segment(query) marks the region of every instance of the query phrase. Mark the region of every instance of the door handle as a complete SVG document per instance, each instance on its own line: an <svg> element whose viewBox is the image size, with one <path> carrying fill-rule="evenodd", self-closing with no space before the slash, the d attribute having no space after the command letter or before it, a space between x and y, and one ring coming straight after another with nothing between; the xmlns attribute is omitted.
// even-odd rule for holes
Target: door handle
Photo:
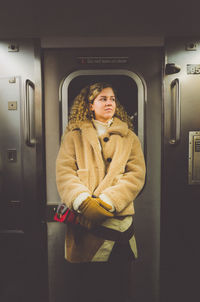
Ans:
<svg viewBox="0 0 200 302"><path fill-rule="evenodd" d="M31 117L31 108L30 91L30 87L35 93L35 86L33 82L31 80L27 79L25 83L25 139L26 145L32 147L34 146L36 141L34 137L31 136L33 135L32 133L35 125L34 118Z"/></svg>
<svg viewBox="0 0 200 302"><path fill-rule="evenodd" d="M177 78L173 80L170 85L171 97L171 127L169 143L172 145L176 145L180 140L181 128L181 113L180 94L180 82L178 78Z"/></svg>

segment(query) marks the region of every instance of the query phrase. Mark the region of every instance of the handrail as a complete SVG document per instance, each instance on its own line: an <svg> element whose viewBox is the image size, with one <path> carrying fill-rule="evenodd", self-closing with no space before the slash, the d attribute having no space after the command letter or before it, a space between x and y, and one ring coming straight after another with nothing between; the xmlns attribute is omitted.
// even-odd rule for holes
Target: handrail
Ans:
<svg viewBox="0 0 200 302"><path fill-rule="evenodd" d="M35 146L35 138L32 138L31 135L31 130L34 126L34 121L35 120L31 119L30 104L30 99L29 90L30 86L35 92L35 86L33 82L31 80L27 79L25 83L25 141L27 146L31 147Z"/></svg>
<svg viewBox="0 0 200 302"><path fill-rule="evenodd" d="M171 122L173 122L174 126L171 132L169 142L171 145L175 145L180 141L181 127L181 109L180 90L180 82L178 78L177 78L172 81L170 86L171 90L171 100L172 98L173 89L176 88L175 100L174 113L172 109L171 112Z"/></svg>

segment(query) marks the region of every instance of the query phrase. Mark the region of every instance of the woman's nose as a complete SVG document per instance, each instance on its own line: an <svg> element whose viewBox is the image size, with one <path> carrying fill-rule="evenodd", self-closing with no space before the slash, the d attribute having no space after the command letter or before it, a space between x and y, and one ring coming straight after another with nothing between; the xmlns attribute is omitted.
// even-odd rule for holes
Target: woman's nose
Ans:
<svg viewBox="0 0 200 302"><path fill-rule="evenodd" d="M112 105L112 103L113 103L111 99L108 98L106 101L106 105Z"/></svg>

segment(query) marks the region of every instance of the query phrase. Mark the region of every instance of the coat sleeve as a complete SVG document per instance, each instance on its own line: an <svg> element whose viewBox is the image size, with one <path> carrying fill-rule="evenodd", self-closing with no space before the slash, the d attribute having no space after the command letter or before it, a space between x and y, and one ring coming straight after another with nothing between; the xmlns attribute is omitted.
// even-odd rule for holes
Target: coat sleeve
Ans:
<svg viewBox="0 0 200 302"><path fill-rule="evenodd" d="M61 144L58 155L56 161L56 181L58 192L60 196L62 201L70 208L72 208L74 200L82 193L87 193L91 196L91 193L87 187L83 184L78 176L77 171L76 157L74 141L73 136L73 132L68 132L65 136Z"/></svg>
<svg viewBox="0 0 200 302"><path fill-rule="evenodd" d="M121 212L134 201L137 196L142 189L144 185L145 179L146 169L144 157L140 142L137 136L135 134L129 158L126 164L124 173L118 176L117 182L113 185L105 189L101 193L106 195L112 202L115 208L117 213Z"/></svg>

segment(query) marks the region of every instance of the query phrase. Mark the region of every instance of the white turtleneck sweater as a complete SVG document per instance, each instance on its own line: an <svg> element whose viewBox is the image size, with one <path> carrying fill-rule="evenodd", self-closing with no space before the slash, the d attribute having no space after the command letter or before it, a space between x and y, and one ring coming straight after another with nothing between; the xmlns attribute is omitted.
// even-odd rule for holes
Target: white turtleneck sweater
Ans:
<svg viewBox="0 0 200 302"><path fill-rule="evenodd" d="M106 132L107 128L109 128L111 125L113 121L113 119L111 119L105 123L102 122L97 120L92 120L93 123L97 131L98 137L99 137ZM89 194L85 192L86 193L82 193L74 200L73 205L74 210L78 211L78 209L82 203L86 198L90 196ZM108 204L112 206L112 208L110 211L110 212L114 212L115 209L109 197L104 194L100 194L99 198ZM99 141L99 146L101 150L101 145Z"/></svg>
<svg viewBox="0 0 200 302"><path fill-rule="evenodd" d="M95 120L93 119L92 121L97 131L98 137L105 133L108 127L109 128L113 122L113 118L111 119L105 123L101 122L102 121Z"/></svg>

